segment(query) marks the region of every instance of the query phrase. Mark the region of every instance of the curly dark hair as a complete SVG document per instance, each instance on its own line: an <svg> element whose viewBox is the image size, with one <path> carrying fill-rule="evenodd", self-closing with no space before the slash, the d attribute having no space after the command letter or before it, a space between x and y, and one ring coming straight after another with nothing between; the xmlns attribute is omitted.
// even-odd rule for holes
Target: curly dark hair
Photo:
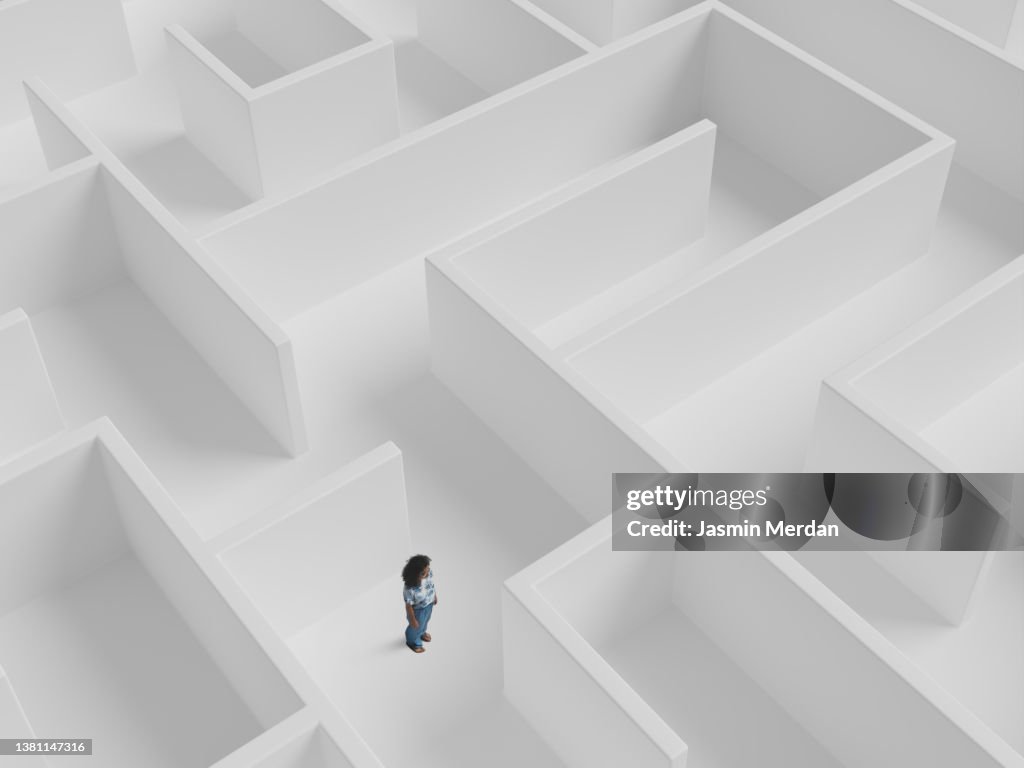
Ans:
<svg viewBox="0 0 1024 768"><path fill-rule="evenodd" d="M406 587L415 587L420 584L422 571L430 565L431 560L427 555L418 554L409 558L402 571L402 578Z"/></svg>

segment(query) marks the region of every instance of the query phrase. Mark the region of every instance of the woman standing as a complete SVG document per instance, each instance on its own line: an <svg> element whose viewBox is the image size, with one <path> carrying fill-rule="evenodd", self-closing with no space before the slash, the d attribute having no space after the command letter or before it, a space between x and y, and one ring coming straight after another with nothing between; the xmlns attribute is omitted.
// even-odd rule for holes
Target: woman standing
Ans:
<svg viewBox="0 0 1024 768"><path fill-rule="evenodd" d="M402 571L404 586L403 594L408 624L405 633L406 645L417 654L426 651L421 643L432 641L431 635L426 632L433 608L437 603L430 558L424 555L414 555L407 562Z"/></svg>

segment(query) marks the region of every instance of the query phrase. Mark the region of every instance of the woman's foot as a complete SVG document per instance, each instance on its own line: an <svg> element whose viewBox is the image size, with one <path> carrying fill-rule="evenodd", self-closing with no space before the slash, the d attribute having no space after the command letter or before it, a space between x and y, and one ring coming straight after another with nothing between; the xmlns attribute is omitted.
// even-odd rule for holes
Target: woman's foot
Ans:
<svg viewBox="0 0 1024 768"><path fill-rule="evenodd" d="M408 646L413 652L418 653L423 653L426 649L422 646L415 646L406 644L408 645Z"/></svg>
<svg viewBox="0 0 1024 768"><path fill-rule="evenodd" d="M425 642L429 642L433 639L429 633L424 633L421 637L421 639Z"/></svg>

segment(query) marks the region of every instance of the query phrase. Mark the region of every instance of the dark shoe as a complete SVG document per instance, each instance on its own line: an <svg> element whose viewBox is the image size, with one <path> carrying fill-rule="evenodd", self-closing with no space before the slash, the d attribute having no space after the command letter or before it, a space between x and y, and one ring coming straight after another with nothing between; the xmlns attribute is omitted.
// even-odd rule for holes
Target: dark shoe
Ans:
<svg viewBox="0 0 1024 768"><path fill-rule="evenodd" d="M418 653L423 653L426 649L422 646L415 646L407 644L407 645L413 652Z"/></svg>

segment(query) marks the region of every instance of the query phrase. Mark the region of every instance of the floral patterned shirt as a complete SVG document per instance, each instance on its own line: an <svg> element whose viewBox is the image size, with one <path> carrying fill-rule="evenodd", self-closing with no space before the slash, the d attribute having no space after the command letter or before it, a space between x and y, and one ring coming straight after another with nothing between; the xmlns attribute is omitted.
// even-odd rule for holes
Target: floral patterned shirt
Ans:
<svg viewBox="0 0 1024 768"><path fill-rule="evenodd" d="M404 587L403 594L404 600L406 604L412 605L414 609L423 608L434 603L435 595L435 589L433 577L433 571L431 568L426 576L417 587Z"/></svg>

